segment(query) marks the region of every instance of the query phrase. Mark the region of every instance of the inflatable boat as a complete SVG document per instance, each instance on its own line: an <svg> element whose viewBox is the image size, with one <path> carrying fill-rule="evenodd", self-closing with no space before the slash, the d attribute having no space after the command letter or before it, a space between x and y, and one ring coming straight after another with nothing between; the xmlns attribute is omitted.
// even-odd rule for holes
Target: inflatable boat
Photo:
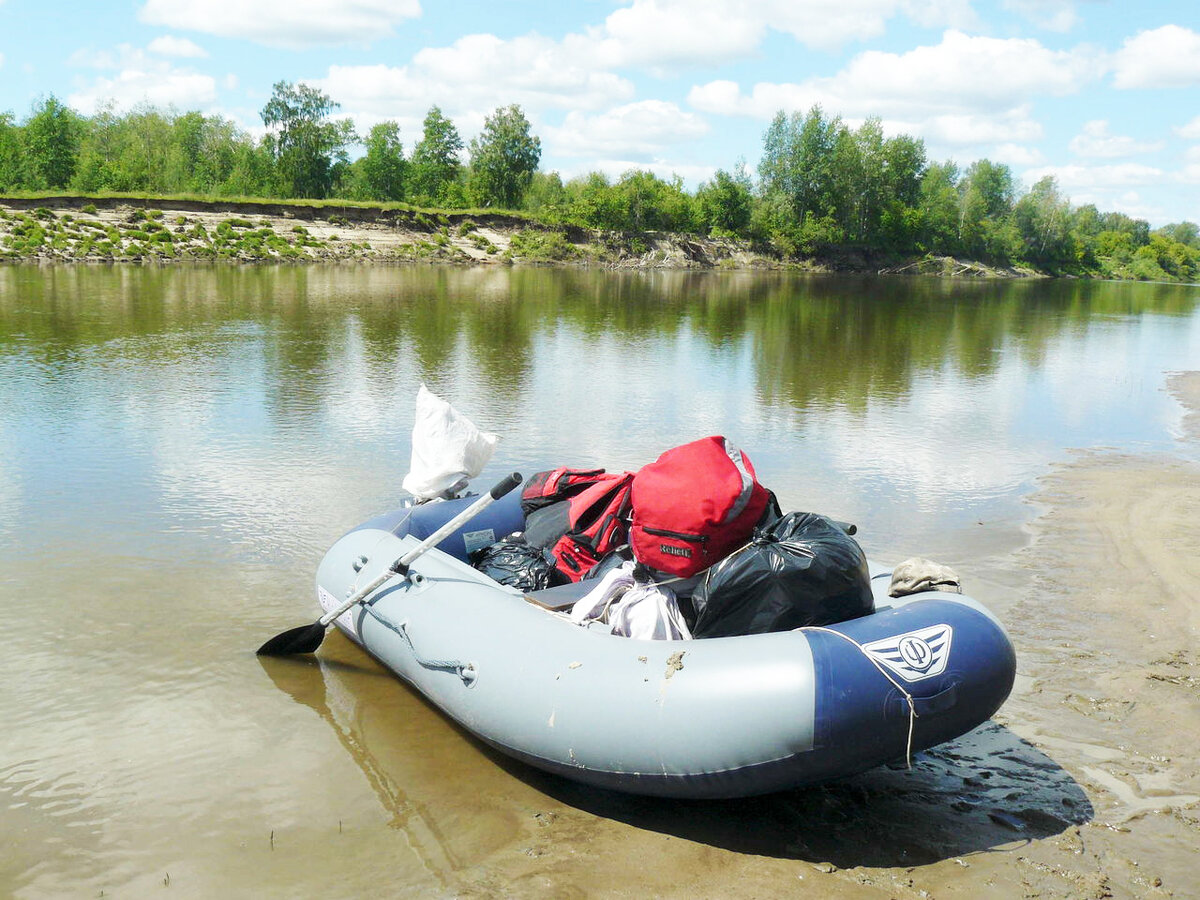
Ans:
<svg viewBox="0 0 1200 900"><path fill-rule="evenodd" d="M519 491L510 492L455 529L398 575L388 568L463 513L471 498L413 505L365 522L338 540L318 566L316 594L327 616L374 581L380 584L333 621L343 632L472 734L498 750L537 768L598 787L640 794L680 798L725 798L758 794L836 779L898 760L968 732L988 719L1008 697L1015 675L1015 652L1001 624L985 607L963 594L928 591L897 599L888 596L889 570L871 564L875 613L824 627L711 639L652 641L615 636L600 622L578 625L565 613L593 585L586 581L528 593L499 584L468 564L471 552L524 527Z"/></svg>

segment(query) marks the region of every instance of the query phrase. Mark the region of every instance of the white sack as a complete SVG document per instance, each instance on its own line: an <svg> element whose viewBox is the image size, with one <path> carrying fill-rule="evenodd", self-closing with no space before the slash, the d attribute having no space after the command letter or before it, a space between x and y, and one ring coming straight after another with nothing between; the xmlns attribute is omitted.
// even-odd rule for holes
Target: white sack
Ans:
<svg viewBox="0 0 1200 900"><path fill-rule="evenodd" d="M570 617L577 624L584 625L593 620L598 620L609 625L611 634L645 640L691 640L691 634L679 608L676 596L669 588L660 585L640 583L633 576L634 563L630 561L608 572L591 591L574 604Z"/></svg>
<svg viewBox="0 0 1200 900"><path fill-rule="evenodd" d="M418 392L412 440L411 470L402 481L402 487L419 499L429 499L443 494L461 481L475 477L483 470L493 453L498 436L481 430L452 406L432 393L422 383Z"/></svg>

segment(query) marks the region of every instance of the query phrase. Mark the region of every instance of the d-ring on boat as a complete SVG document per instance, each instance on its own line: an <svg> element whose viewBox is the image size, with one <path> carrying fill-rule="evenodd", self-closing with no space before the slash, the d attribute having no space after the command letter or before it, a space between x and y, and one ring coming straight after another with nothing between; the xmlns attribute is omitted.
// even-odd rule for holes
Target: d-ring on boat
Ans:
<svg viewBox="0 0 1200 900"><path fill-rule="evenodd" d="M563 613L596 583L585 581L528 593L497 583L468 564L471 550L525 527L519 491L511 491L454 529L398 573L389 568L471 505L475 498L418 504L367 521L339 539L318 566L317 594L327 616L375 581L367 596L330 621L472 734L498 750L537 768L598 787L674 798L726 798L771 792L851 775L960 736L987 720L1008 697L1015 675L1014 649L998 620L979 603L962 594L928 591L895 599L887 594L891 571L872 564L870 573L876 611L866 616L817 628L684 641L640 640L614 635L598 621L581 627Z"/></svg>

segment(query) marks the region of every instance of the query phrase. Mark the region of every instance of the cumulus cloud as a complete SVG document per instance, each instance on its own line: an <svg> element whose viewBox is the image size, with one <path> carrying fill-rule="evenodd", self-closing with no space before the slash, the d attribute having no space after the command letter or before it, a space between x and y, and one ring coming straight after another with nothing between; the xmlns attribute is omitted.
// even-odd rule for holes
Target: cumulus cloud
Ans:
<svg viewBox="0 0 1200 900"><path fill-rule="evenodd" d="M1047 166L1031 169L1024 173L1031 184L1047 176L1053 176L1066 192L1085 190L1126 188L1159 184L1165 176L1163 169L1138 163L1118 163L1103 165L1079 165Z"/></svg>
<svg viewBox="0 0 1200 900"><path fill-rule="evenodd" d="M1028 167L1040 165L1045 162L1045 157L1039 150L1022 145L1011 143L1003 143L995 146L990 154L990 159L995 162L1003 163L1015 167Z"/></svg>
<svg viewBox="0 0 1200 900"><path fill-rule="evenodd" d="M1186 156L1187 162L1180 174L1180 180L1187 184L1200 184L1200 146L1194 146L1188 149ZM1194 220L1196 214L1192 213L1192 219Z"/></svg>
<svg viewBox="0 0 1200 900"><path fill-rule="evenodd" d="M829 50L884 34L887 21L901 14L926 27L970 27L978 23L968 0L637 0L611 13L600 26L594 26L572 40L599 63L613 67L638 66L654 69L720 63L752 57L770 30L786 33L807 47Z"/></svg>
<svg viewBox="0 0 1200 900"><path fill-rule="evenodd" d="M421 49L407 65L331 66L325 78L310 82L342 104L343 110L363 126L385 119L398 120L404 130L417 130L431 103L438 103L466 135L482 126L485 116L499 106L517 103L532 117L544 109L595 110L631 99L634 91L632 83L616 74L585 65L566 51L563 44L534 34L506 41L488 34L464 36L449 47Z"/></svg>
<svg viewBox="0 0 1200 900"><path fill-rule="evenodd" d="M114 74L97 76L92 82L69 95L67 104L85 113L93 112L110 100L119 108L126 109L143 102L160 107L175 106L186 109L209 105L216 101L216 82L212 77L172 65L169 61L149 55L145 50L124 44L114 50L74 54L69 61L72 65L110 72Z"/></svg>
<svg viewBox="0 0 1200 900"><path fill-rule="evenodd" d="M1200 115L1175 130L1177 134L1187 140L1200 140Z"/></svg>
<svg viewBox="0 0 1200 900"><path fill-rule="evenodd" d="M1156 151L1162 148L1161 142L1152 142L1140 141L1131 137L1111 134L1107 120L1093 120L1084 124L1082 131L1069 142L1070 149L1079 156L1097 158L1119 158Z"/></svg>
<svg viewBox="0 0 1200 900"><path fill-rule="evenodd" d="M1167 25L1156 29L1141 32L1126 40L1115 56L1114 86L1120 89L1153 89L1187 87L1200 85L1200 33L1177 25Z"/></svg>
<svg viewBox="0 0 1200 900"><path fill-rule="evenodd" d="M356 0L346 3L330 3L324 0L147 0L138 13L141 21L174 29L196 31L228 38L240 38L268 45L295 49L313 46L355 42L367 43L394 35L394 26L421 14L420 0Z"/></svg>
<svg viewBox="0 0 1200 900"><path fill-rule="evenodd" d="M816 103L829 112L853 118L884 114L904 122L902 130L952 145L1026 141L1040 138L1043 129L1032 117L1031 99L1045 94L1066 95L1079 91L1102 70L1096 53L1088 48L1054 52L1035 40L980 37L948 30L939 44L919 47L905 53L863 52L835 76L813 78L797 83L757 83L747 94L733 81L716 81L694 87L687 98L692 107L705 112L770 119L777 111L805 111Z"/></svg>
<svg viewBox="0 0 1200 900"><path fill-rule="evenodd" d="M1003 7L1017 13L1040 27L1050 31L1065 32L1074 27L1079 21L1073 0L1005 0Z"/></svg>
<svg viewBox="0 0 1200 900"><path fill-rule="evenodd" d="M209 54L203 49L189 39L163 35L152 40L147 47L147 51L161 56L181 58L206 58Z"/></svg>
<svg viewBox="0 0 1200 900"><path fill-rule="evenodd" d="M616 107L595 115L587 115L574 110L568 113L561 127L552 127L545 130L548 147L565 156L581 156L590 155L639 157L648 160L670 145L695 140L708 133L710 127L701 117L681 110L676 104L658 100L647 100Z"/></svg>
<svg viewBox="0 0 1200 900"><path fill-rule="evenodd" d="M655 67L684 64L719 63L745 57L753 53L765 35L766 27L761 15L756 15L755 7L763 4L747 3L737 8L728 0L637 0L629 6L619 9L610 14L601 27L588 29L586 35L569 37L568 42L589 55L598 63L612 67L635 65Z"/></svg>
<svg viewBox="0 0 1200 900"><path fill-rule="evenodd" d="M691 190L712 178L717 169L714 165L682 164L658 157L651 159L635 159L615 157L594 159L582 161L577 165L567 165L558 169L560 175L566 180L587 175L593 172L600 172L614 182L627 172L636 171L648 171L664 180L669 180L678 175Z"/></svg>

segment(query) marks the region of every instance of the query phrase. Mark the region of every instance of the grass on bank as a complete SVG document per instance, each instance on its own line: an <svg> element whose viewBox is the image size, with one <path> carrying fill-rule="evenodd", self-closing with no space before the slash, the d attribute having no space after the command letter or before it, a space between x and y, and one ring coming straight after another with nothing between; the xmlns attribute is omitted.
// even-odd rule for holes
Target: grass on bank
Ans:
<svg viewBox="0 0 1200 900"><path fill-rule="evenodd" d="M104 191L93 193L83 193L72 191L18 191L0 194L0 201L13 200L26 202L42 200L70 201L72 206L98 201L134 203L162 208L177 204L201 204L215 208L226 206L288 207L299 209L335 210L341 208L391 212L396 211L441 218L451 222L459 222L467 218L495 217L533 222L539 221L525 211L491 208L466 208L446 209L434 207L421 207L398 201L359 201L339 198L311 199L228 196L217 197L197 194L158 194ZM105 203L106 208L114 203Z"/></svg>
<svg viewBox="0 0 1200 900"><path fill-rule="evenodd" d="M136 193L37 192L0 195L0 202L28 207L11 213L0 210L0 260L45 258L124 261L186 259L223 259L246 261L373 258L406 261L468 262L475 258L461 248L466 244L494 260L559 261L585 258L586 254L559 230L547 229L527 214L489 209L455 210L416 207L403 203L377 203L330 200L279 200L260 198L211 198L185 194L164 196ZM321 240L300 223L276 230L280 213L288 217L289 208L307 213L303 218L348 228L377 219L357 212L379 212L379 219L402 223L429 238L391 247L386 253L334 233ZM503 250L478 231L480 218L494 222L498 217L514 230L512 245ZM100 216L101 206L106 212L125 207L119 220ZM208 226L187 212L206 212ZM211 215L229 214L214 226ZM45 204L58 208L58 215Z"/></svg>

